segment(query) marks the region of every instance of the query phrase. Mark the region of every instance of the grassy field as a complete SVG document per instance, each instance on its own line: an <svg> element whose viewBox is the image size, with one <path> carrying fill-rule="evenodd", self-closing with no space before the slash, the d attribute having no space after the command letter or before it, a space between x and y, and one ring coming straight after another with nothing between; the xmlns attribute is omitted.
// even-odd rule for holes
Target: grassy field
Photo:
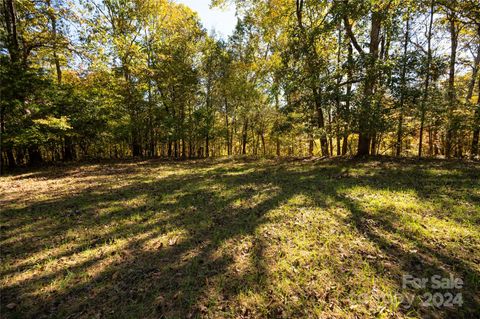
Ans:
<svg viewBox="0 0 480 319"><path fill-rule="evenodd" d="M480 164L438 161L394 161L384 159L371 161L331 160L260 161L225 160L173 162L149 161L58 167L0 177L1 237L1 318L370 318L477 318L480 314ZM433 292L462 294L463 305L432 307L420 304L425 293L432 292L431 288L401 287L404 274L422 278L454 276L463 280L462 289L441 289Z"/></svg>

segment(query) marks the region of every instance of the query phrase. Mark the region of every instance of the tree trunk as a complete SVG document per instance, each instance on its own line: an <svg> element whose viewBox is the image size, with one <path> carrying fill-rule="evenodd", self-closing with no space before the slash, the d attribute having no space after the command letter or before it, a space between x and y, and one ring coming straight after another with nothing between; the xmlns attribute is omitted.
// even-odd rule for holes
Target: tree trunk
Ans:
<svg viewBox="0 0 480 319"><path fill-rule="evenodd" d="M341 75L338 75L336 81L336 87L335 85L336 93L335 91L336 113L335 119L336 125L336 156L340 156L341 152L340 145L340 141L341 137L340 132L340 125L341 95L341 90L340 85L341 79ZM337 69L341 69L341 55L342 37L341 22L338 26L338 39L337 62L337 66L336 64Z"/></svg>
<svg viewBox="0 0 480 319"><path fill-rule="evenodd" d="M314 144L314 142L312 134L309 134L308 139L309 145L308 152L308 156L311 157L313 156Z"/></svg>
<svg viewBox="0 0 480 319"><path fill-rule="evenodd" d="M64 146L63 159L66 161L71 161L75 159L75 152L71 138L72 137L66 136L65 135L64 142Z"/></svg>
<svg viewBox="0 0 480 319"><path fill-rule="evenodd" d="M181 143L182 150L180 151L182 152L181 156L184 161L187 157L186 151L187 153L187 151L185 138L182 138Z"/></svg>
<svg viewBox="0 0 480 319"><path fill-rule="evenodd" d="M337 134L336 143L336 155L339 156L341 155L341 139L339 131Z"/></svg>
<svg viewBox="0 0 480 319"><path fill-rule="evenodd" d="M21 54L19 45L17 29L16 10L15 5L15 1L11 0L5 0L4 4L5 8L5 21L8 37L7 45L10 56L11 62L15 64L20 62L20 54Z"/></svg>
<svg viewBox="0 0 480 319"><path fill-rule="evenodd" d="M477 127L474 129L473 134L471 150L471 154L470 155L471 159L475 159L478 154L478 150L479 148L478 143L479 145L480 128L479 130L480 122L480 115L479 117L480 111L480 105L475 112L476 118L476 123Z"/></svg>
<svg viewBox="0 0 480 319"><path fill-rule="evenodd" d="M341 151L342 156L346 155L348 150L348 136L346 133L343 137L342 146L342 153Z"/></svg>
<svg viewBox="0 0 480 319"><path fill-rule="evenodd" d="M246 120L243 127L242 138L242 155L246 155L246 149L248 134L248 120Z"/></svg>
<svg viewBox="0 0 480 319"><path fill-rule="evenodd" d="M478 80L478 96L477 105L475 109L473 121L473 134L471 147L470 154L470 158L473 159L477 156L478 152L478 147L480 131L480 78L477 79L477 77L480 65L480 44L477 45L477 54L475 60L474 67L472 73L472 78L468 89L467 98L467 103L472 99L475 83ZM480 41L480 24L478 27L477 37Z"/></svg>
<svg viewBox="0 0 480 319"><path fill-rule="evenodd" d="M469 84L466 99L467 103L469 103L472 98L474 89L477 79L478 72L480 67L480 44L478 44L477 47L477 52L474 61L472 72L472 77ZM480 25L479 27L478 33L477 37L480 42Z"/></svg>
<svg viewBox="0 0 480 319"><path fill-rule="evenodd" d="M132 155L133 157L137 157L141 156L141 148L140 143L139 145L136 135L133 139L132 146Z"/></svg>
<svg viewBox="0 0 480 319"><path fill-rule="evenodd" d="M433 156L433 149L434 151L433 142L434 144L433 137L433 131L431 126L429 126L428 131L428 136L429 138L428 142L429 150L428 154L430 157Z"/></svg>
<svg viewBox="0 0 480 319"><path fill-rule="evenodd" d="M228 109L228 102L227 98L224 99L225 109L225 117L226 135L227 151L227 155L230 156L231 154L231 148L230 137L229 128Z"/></svg>
<svg viewBox="0 0 480 319"><path fill-rule="evenodd" d="M28 148L29 164L29 165L34 166L41 164L43 160L42 157L41 153L38 147L39 146L31 146Z"/></svg>
<svg viewBox="0 0 480 319"><path fill-rule="evenodd" d="M322 107L322 93L319 89L314 89L313 91L315 99L315 103L317 114L317 125L321 132L320 133L320 144L321 148L322 156L327 157L329 156L328 147L328 140L324 128L325 130L324 117Z"/></svg>
<svg viewBox="0 0 480 319"><path fill-rule="evenodd" d="M370 154L374 156L376 155L377 139L377 138L376 134L373 134L371 138L371 145Z"/></svg>
<svg viewBox="0 0 480 319"><path fill-rule="evenodd" d="M307 70L309 74L312 78L317 76L318 71L314 64L314 62L318 60L318 56L314 48L312 51L312 38L307 36L305 28L303 24L303 12L304 0L296 0L296 10L297 22L299 29L303 39L304 49L307 54ZM328 140L325 132L324 131L324 117L322 109L322 96L321 89L316 87L318 85L314 80L311 84L312 90L314 97L317 114L317 123L319 128L321 132L320 143L321 144L322 156L329 157L328 146Z"/></svg>
<svg viewBox="0 0 480 319"><path fill-rule="evenodd" d="M399 115L397 132L396 151L396 155L397 157L401 156L402 149L403 129L404 107L405 98L406 82L407 60L408 46L410 26L410 18L411 17L407 16L406 25L405 37L403 51L403 59L401 75L401 94L399 108Z"/></svg>
<svg viewBox="0 0 480 319"><path fill-rule="evenodd" d="M276 141L276 156L279 157L281 156L281 151L280 140L277 136Z"/></svg>
<svg viewBox="0 0 480 319"><path fill-rule="evenodd" d="M423 143L424 127L425 123L426 111L426 105L428 98L430 82L430 77L431 73L430 68L432 57L431 47L432 29L433 25L435 0L432 0L430 7L430 17L427 38L427 63L426 68L427 72L424 84L424 89L423 96L421 104L421 108L419 138L418 157L422 157Z"/></svg>
<svg viewBox="0 0 480 319"><path fill-rule="evenodd" d="M16 162L15 157L13 151L11 147L10 147L6 149L6 153L8 162L8 166L10 169L14 169L12 168L16 167Z"/></svg>
<svg viewBox="0 0 480 319"><path fill-rule="evenodd" d="M478 155L478 151L479 147L478 146L479 142L480 130L480 79L478 82L479 93L478 96L477 105L474 116L474 121L473 126L474 124L473 134L470 157L473 159Z"/></svg>
<svg viewBox="0 0 480 319"><path fill-rule="evenodd" d="M261 135L261 139L263 151L263 155L265 158L266 154L266 145L265 140L264 133L262 130L260 137Z"/></svg>
<svg viewBox="0 0 480 319"><path fill-rule="evenodd" d="M359 117L359 141L357 151L357 156L368 156L369 154L371 141L371 135L373 132L376 119L371 118L372 116L371 112L374 94L377 83L378 73L376 70L376 61L378 60L379 52L380 36L382 17L382 12L372 11L370 38L369 53L366 57L367 61L367 68L363 96L364 100L361 106ZM348 23L346 21L347 32L356 48L360 51L362 55L365 55L355 39Z"/></svg>
<svg viewBox="0 0 480 319"><path fill-rule="evenodd" d="M455 79L455 67L457 51L458 43L458 35L456 23L456 17L454 12L450 12L447 14L450 28L451 44L450 64L449 68L448 91L448 106L447 119L448 121L447 126L446 139L445 154L446 158L450 158L452 150L452 142L454 134L454 121L453 117L456 104Z"/></svg>
<svg viewBox="0 0 480 319"><path fill-rule="evenodd" d="M331 130L330 129L330 134L328 134L328 139L330 151L329 154L331 154L333 157L333 140L331 132ZM331 111L329 108L328 113L328 127L331 128L332 126L332 120Z"/></svg>
<svg viewBox="0 0 480 319"><path fill-rule="evenodd" d="M20 71L21 67L20 63L21 59L21 53L18 39L15 0L6 0L3 2L4 8L4 13L5 25L7 33L7 39L5 44L8 49L12 68L16 71ZM1 117L0 122L0 133L1 135L0 148L5 148L9 168L13 168L17 165L13 151L13 145L5 145L3 139L6 133L5 122L6 108L7 106L2 103L0 113ZM13 93L13 99L23 100L23 99L17 90ZM25 65L26 61L22 64Z"/></svg>
<svg viewBox="0 0 480 319"><path fill-rule="evenodd" d="M5 106L1 104L0 109L0 155L4 150L5 152L7 157L8 165L9 168L13 168L17 165L15 159L11 145L6 146L4 141L5 131ZM3 172L3 164L0 170L0 176Z"/></svg>
<svg viewBox="0 0 480 319"><path fill-rule="evenodd" d="M205 157L208 158L210 153L210 138L208 133L207 131L205 138Z"/></svg>
<svg viewBox="0 0 480 319"><path fill-rule="evenodd" d="M57 80L57 82L60 86L62 82L62 74L61 70L60 61L58 57L57 48L58 39L57 34L57 26L55 14L54 10L51 5L51 0L47 0L47 4L50 10L49 12L49 16L51 24L52 30L53 39L52 44L53 58L56 70Z"/></svg>
<svg viewBox="0 0 480 319"><path fill-rule="evenodd" d="M347 76L347 80L350 82L347 84L346 91L345 114L344 113L345 119L346 124L344 130L343 142L342 149L342 155L346 155L348 151L348 142L349 132L348 125L351 121L350 120L350 107L352 91L352 84L351 82L353 78L353 72L352 68L353 64L353 48L351 43L349 43L348 48L348 59Z"/></svg>
<svg viewBox="0 0 480 319"><path fill-rule="evenodd" d="M369 155L370 142L371 140L369 136L365 133L360 132L359 135L359 139L357 152L357 156L365 156Z"/></svg>

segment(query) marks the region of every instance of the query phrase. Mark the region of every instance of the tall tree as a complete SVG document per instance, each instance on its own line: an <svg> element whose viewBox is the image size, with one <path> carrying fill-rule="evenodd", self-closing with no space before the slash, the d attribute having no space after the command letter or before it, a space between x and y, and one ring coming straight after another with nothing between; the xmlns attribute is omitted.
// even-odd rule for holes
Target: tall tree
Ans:
<svg viewBox="0 0 480 319"><path fill-rule="evenodd" d="M403 130L404 112L404 108L406 92L406 81L407 63L408 55L407 57L408 50L408 46L410 39L410 11L407 12L406 23L403 50L402 64L401 73L401 77L400 81L401 83L401 87L399 107L399 114L397 134L396 149L396 155L397 157L401 155L402 148Z"/></svg>
<svg viewBox="0 0 480 319"><path fill-rule="evenodd" d="M428 29L427 34L427 57L425 69L425 76L423 92L423 96L420 109L420 123L419 140L418 157L422 157L423 141L424 130L426 111L426 105L428 100L431 76L432 50L431 46L432 38L432 33L434 17L435 9L435 0L431 0L430 4Z"/></svg>

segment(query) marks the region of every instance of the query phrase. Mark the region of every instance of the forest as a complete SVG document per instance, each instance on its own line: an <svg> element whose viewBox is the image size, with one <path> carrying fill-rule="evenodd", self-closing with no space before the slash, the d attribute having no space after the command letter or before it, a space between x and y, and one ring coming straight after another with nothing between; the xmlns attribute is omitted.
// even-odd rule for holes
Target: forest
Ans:
<svg viewBox="0 0 480 319"><path fill-rule="evenodd" d="M283 319L480 319L480 0L0 0L0 319L175 319L179 318L244 319L276 318Z"/></svg>
<svg viewBox="0 0 480 319"><path fill-rule="evenodd" d="M477 0L373 1L299 1L283 0L257 1L213 1L212 6L236 5L238 22L234 33L225 40L203 27L196 13L184 5L164 0L132 1L124 0L84 1L50 0L41 1L3 0L0 44L2 166L11 167L51 162L101 158L164 157L179 159L239 155L262 156L299 156L380 155L459 158L478 157L480 102L479 96L480 32L480 6Z"/></svg>

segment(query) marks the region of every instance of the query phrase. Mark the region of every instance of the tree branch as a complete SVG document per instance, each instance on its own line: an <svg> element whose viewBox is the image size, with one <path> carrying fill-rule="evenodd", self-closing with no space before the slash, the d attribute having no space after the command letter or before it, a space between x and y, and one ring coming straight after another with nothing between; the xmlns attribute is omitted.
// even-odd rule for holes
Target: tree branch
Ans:
<svg viewBox="0 0 480 319"><path fill-rule="evenodd" d="M365 53L361 47L358 43L353 32L347 16L345 15L343 18L345 26L346 32L352 43L352 44L359 53L360 55L364 55Z"/></svg>

